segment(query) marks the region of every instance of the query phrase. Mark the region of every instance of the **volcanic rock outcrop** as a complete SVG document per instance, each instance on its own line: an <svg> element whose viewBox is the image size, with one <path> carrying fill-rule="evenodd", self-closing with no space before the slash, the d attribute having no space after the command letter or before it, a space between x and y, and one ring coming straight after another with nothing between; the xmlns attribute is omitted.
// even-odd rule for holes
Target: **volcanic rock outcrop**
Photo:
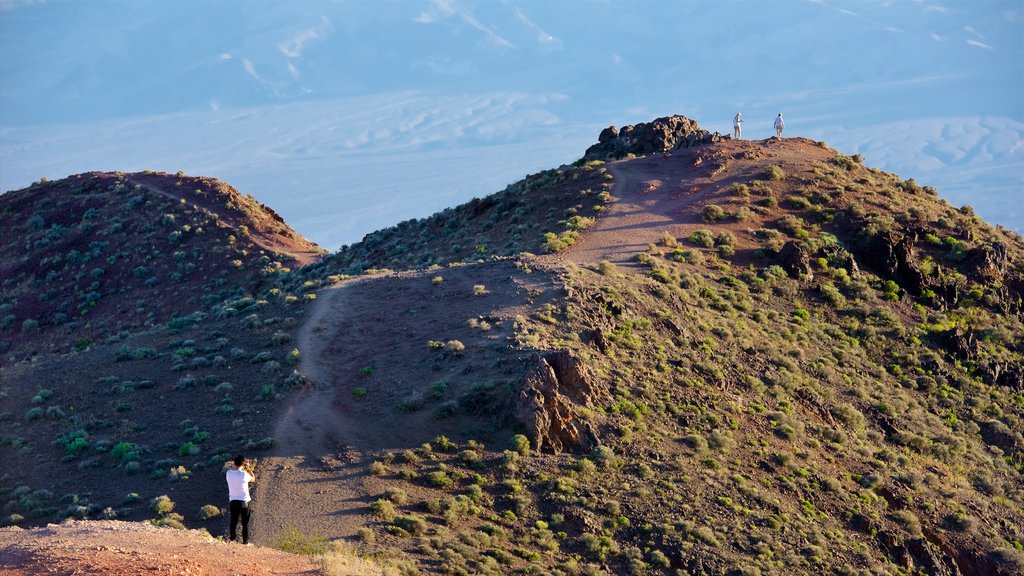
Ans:
<svg viewBox="0 0 1024 576"><path fill-rule="evenodd" d="M564 350L534 357L534 366L525 379L525 384L514 406L514 417L524 428L533 448L544 452L555 453L566 451L580 452L590 450L596 443L596 432L591 424L580 419L578 408L590 406L600 395L582 361L569 352Z"/></svg>
<svg viewBox="0 0 1024 576"><path fill-rule="evenodd" d="M723 135L700 129L696 121L680 115L657 118L651 122L625 126L619 130L613 125L603 130L599 136L599 142L588 148L583 158L585 160L610 160L619 159L631 154L639 156L695 146L720 140Z"/></svg>

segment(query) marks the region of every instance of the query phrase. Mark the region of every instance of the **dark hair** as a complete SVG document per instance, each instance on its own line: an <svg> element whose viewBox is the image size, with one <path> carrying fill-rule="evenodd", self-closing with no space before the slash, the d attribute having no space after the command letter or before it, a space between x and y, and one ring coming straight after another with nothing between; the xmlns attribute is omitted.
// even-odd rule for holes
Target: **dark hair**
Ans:
<svg viewBox="0 0 1024 576"><path fill-rule="evenodd" d="M239 467L243 465L246 461L245 457L241 455L238 455L233 459L234 465Z"/></svg>

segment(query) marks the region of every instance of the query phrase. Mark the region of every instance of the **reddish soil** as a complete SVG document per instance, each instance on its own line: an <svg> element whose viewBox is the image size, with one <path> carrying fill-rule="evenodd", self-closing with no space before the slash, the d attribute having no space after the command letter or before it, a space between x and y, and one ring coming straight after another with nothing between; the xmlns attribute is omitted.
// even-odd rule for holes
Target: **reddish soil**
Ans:
<svg viewBox="0 0 1024 576"><path fill-rule="evenodd" d="M0 576L73 575L125 576L147 574L182 576L216 576L321 575L320 569L309 558L260 547L247 547L214 539L204 531L158 528L146 524L115 521L68 521L61 524L26 530L14 527L0 528Z"/></svg>
<svg viewBox="0 0 1024 576"><path fill-rule="evenodd" d="M530 288L545 290L548 276L541 272L521 273L510 260L350 280L321 291L296 340L303 357L299 368L314 384L295 399L276 427L274 455L260 459L254 510L254 542L264 542L290 524L307 533L346 538L373 520L369 506L383 491L383 483L367 473L369 465L383 452L415 448L441 434L457 439L471 437L479 441L508 441L509 427L481 430L481 419L461 410L439 417L440 407L481 383L491 382L500 387L521 377L521 353L514 345L513 317L526 312ZM466 346L465 352L454 354L427 346L429 341L458 340ZM470 328L468 320L484 317L490 329ZM422 408L401 409L412 398L420 398ZM486 294L475 294L477 285L485 287ZM439 276L444 280L436 285L432 278Z"/></svg>
<svg viewBox="0 0 1024 576"><path fill-rule="evenodd" d="M294 258L298 267L314 262L325 252L315 244L302 237L285 224L284 220L269 207L258 202L250 196L244 196L232 187L213 178L185 177L188 187L172 184L177 178L169 174L160 172L142 172L130 174L127 179L132 185L139 185L148 190L175 200L183 200L198 207L218 213L233 229L245 225L254 233L250 237L256 245L272 253L280 253ZM195 189L206 190L204 195L195 194ZM226 198L218 198L217 194L224 194Z"/></svg>
<svg viewBox="0 0 1024 576"><path fill-rule="evenodd" d="M700 208L708 204L727 205L731 199L730 185L764 178L763 172L769 165L786 165L788 170L803 171L832 156L832 152L807 138L790 138L782 140L770 139L759 141L725 140L713 145L675 151L669 155L653 155L636 159L613 162L606 165L615 178L612 193L617 199L599 219L593 228L585 232L573 247L543 259L555 262L595 263L605 260L618 265L627 264L633 256L646 250L649 244L655 244L666 230L676 238L685 238L698 229L710 227L700 220ZM759 244L747 230L750 224L724 221L713 224L716 231L729 230L737 235L737 262L742 263L743 252L754 250Z"/></svg>
<svg viewBox="0 0 1024 576"><path fill-rule="evenodd" d="M254 504L253 541L265 545L286 525L330 537L352 537L359 528L374 522L369 506L382 492L384 483L368 473L369 464L384 451L393 452L418 446L442 433L459 441L471 438L493 446L503 446L511 433L509 425L490 426L494 419L460 412L440 417L441 408L482 383L502 387L522 381L525 353L515 343L513 320L555 296L560 285L552 278L565 263L590 264L605 260L624 265L667 231L679 239L706 225L698 217L704 204L728 205L732 200L729 185L760 178L767 165L780 164L797 173L833 154L811 141L797 138L780 141L732 141L607 165L615 177L614 202L575 246L565 251L526 262L534 271L527 273L510 261L489 262L420 272L357 278L321 291L303 323L296 344L302 355L300 369L312 383L293 400L274 429L274 453L259 460ZM303 558L286 555L271 557L272 551L227 545L200 535L136 525L135 532L116 522L88 522L28 531L0 531L0 566L19 566L0 569L0 574L131 574L152 572L174 574L300 574L312 569ZM734 230L740 255L756 245L748 223L717 222L715 230ZM427 341L460 340L466 351L452 353L427 346ZM488 330L468 326L470 320L486 322ZM133 181L149 187L147 180L133 175ZM412 398L419 407L402 409ZM799 178L787 180L787 186L799 185ZM425 495L410 493L413 502Z"/></svg>
<svg viewBox="0 0 1024 576"><path fill-rule="evenodd" d="M496 361L514 364L524 353L514 349L512 318L526 312L528 283L551 292L541 274L518 274L508 261L349 280L320 292L316 304L305 320L297 341L302 356L301 369L314 384L292 403L276 427L274 455L261 461L254 517L254 541L263 542L290 524L305 532L347 538L372 521L369 505L383 490L381 483L367 472L369 464L383 452L416 447L442 433L456 439L480 420L469 417L438 419L432 409L431 384L442 381L449 383L445 398L475 382L460 373L478 371L477 379L494 378ZM832 153L809 140L797 138L783 140L735 141L607 164L616 179L612 193L617 199L575 246L553 255L538 257L529 265L554 271L567 263L587 264L607 260L623 266L667 231L680 239L707 225L698 219L702 204L727 202L731 183L758 179L770 164L785 164L788 169L805 170ZM444 341L455 338L465 343L468 350L459 358L443 358L443 353L427 349L426 340ZM395 406L414 391L423 394L429 406L417 412L399 412ZM466 328L467 319L485 316L495 325L488 333ZM716 230L731 229L738 233L750 225L736 222L715 224ZM752 234L738 240L738 249L755 247ZM486 285L487 296L473 296L473 285ZM355 399L352 392L360 386L368 390L366 397ZM509 433L491 431L496 441L506 442ZM441 275L445 281L435 287L430 279ZM362 376L361 369L371 367L373 376Z"/></svg>

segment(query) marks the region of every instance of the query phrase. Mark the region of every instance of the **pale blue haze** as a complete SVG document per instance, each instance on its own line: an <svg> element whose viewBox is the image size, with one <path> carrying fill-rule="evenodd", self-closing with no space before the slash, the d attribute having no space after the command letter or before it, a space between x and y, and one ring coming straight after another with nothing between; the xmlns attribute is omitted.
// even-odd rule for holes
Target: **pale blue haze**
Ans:
<svg viewBox="0 0 1024 576"><path fill-rule="evenodd" d="M708 129L728 132L731 117L740 110L746 119L745 137L767 138L775 114L783 112L789 134L821 139L846 153L863 152L868 163L932 185L954 205L969 203L987 220L1024 232L1024 1L658 1L482 1L268 2L0 0L0 190L18 189L45 175L52 179L88 170L164 170L219 177L274 208L303 234L331 249L357 240L367 232L499 190L526 174L576 160L601 129L680 112Z"/></svg>

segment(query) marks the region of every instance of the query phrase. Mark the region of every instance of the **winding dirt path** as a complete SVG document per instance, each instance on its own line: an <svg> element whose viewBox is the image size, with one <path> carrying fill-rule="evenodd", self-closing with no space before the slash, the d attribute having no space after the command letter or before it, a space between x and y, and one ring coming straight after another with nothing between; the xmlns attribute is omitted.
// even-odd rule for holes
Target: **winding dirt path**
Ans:
<svg viewBox="0 0 1024 576"><path fill-rule="evenodd" d="M432 397L431 383L457 384L470 378L502 378L496 367L515 363L515 351L509 352L514 317L534 301L525 294L547 290L536 272L529 282L541 282L527 290L512 263L492 262L455 268L351 279L320 291L298 334L296 343L302 355L299 368L312 383L294 398L275 426L275 450L258 464L252 536L257 543L267 543L286 526L334 537L354 535L358 529L375 521L368 506L382 490L381 480L366 473L378 451L414 447L440 433L459 433L460 422L435 418L429 407L419 412L397 414L394 407L413 393ZM783 154L789 161L812 150L823 153L813 142L787 138L787 143L736 141L606 164L615 179L611 194L617 198L573 247L560 253L537 257L539 268L553 270L570 263L591 264L606 260L629 269L635 267L632 258L667 232L680 239L707 225L699 220L700 206L728 195L728 184L761 176L766 163ZM473 347L474 365L427 355L426 341L458 338ZM466 328L467 319L486 318L495 328L484 333ZM352 399L354 387L367 385L372 391L363 399ZM716 229L739 229L746 225L734 222L716 224ZM488 286L486 300L473 295L478 284ZM360 367L376 368L372 378L364 378ZM433 275L444 275L444 282L432 287Z"/></svg>
<svg viewBox="0 0 1024 576"><path fill-rule="evenodd" d="M655 243L665 230L678 237L688 235L700 222L686 209L703 198L714 183L714 161L709 158L706 147L678 151L668 156L654 155L638 159L612 162L605 165L614 178L612 194L616 199L598 219L594 227L586 231L575 245L564 251L544 258L557 262L594 263L606 260L617 265L628 265L634 255L645 250L648 244ZM703 168L693 169L698 157Z"/></svg>
<svg viewBox="0 0 1024 576"><path fill-rule="evenodd" d="M352 279L322 290L298 334L297 347L303 354L298 368L311 382L291 404L280 419L274 432L275 448L272 455L260 461L253 514L253 540L261 544L270 543L274 536L289 526L297 526L307 533L332 534L353 534L364 522L369 512L366 502L368 495L359 480L365 471L364 453L344 443L350 431L345 429L348 420L342 417L336 400L335 382L327 360L326 347L344 322L349 287L361 279ZM317 498L301 497L311 493ZM314 489L311 484L324 486Z"/></svg>

